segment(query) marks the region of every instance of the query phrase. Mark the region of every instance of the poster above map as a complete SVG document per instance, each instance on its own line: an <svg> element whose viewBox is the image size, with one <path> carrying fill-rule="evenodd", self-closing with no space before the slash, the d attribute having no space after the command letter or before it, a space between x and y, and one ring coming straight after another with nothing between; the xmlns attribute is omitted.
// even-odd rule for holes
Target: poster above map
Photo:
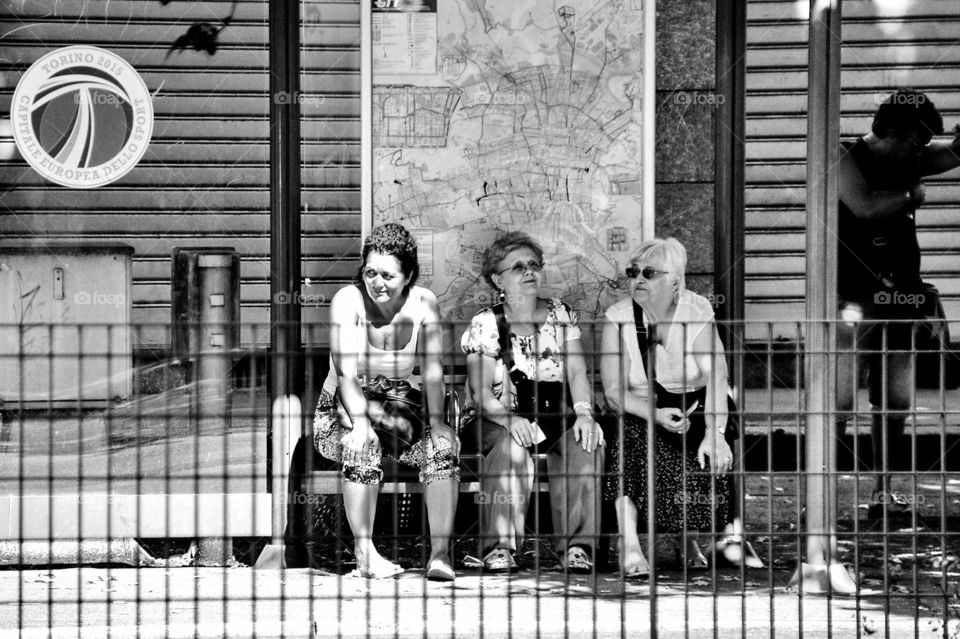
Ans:
<svg viewBox="0 0 960 639"><path fill-rule="evenodd" d="M374 73L385 74L431 74L437 71L437 0L372 0L371 30L372 56Z"/></svg>
<svg viewBox="0 0 960 639"><path fill-rule="evenodd" d="M569 0L560 3L541 0L474 0L436 5L438 67L431 73L405 78L374 64L372 95L372 222L401 221L423 242L422 283L436 292L446 319L467 320L476 309L491 302L491 291L479 276L481 254L500 231L526 230L545 247L546 288L575 306L589 319L622 295L624 261L642 239L641 109L643 26L639 0Z"/></svg>

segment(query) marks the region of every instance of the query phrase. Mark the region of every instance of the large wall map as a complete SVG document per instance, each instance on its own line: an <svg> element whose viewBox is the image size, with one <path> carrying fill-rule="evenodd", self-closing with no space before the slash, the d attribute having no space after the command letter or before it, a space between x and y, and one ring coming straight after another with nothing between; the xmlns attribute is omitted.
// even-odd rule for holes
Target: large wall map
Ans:
<svg viewBox="0 0 960 639"><path fill-rule="evenodd" d="M479 276L480 254L500 230L527 231L545 246L547 287L580 310L586 319L598 315L622 294L624 260L641 240L641 90L642 18L638 0L602 0L555 3L542 0L467 0L437 3L437 74L414 79L378 74L375 60L373 95L373 222L401 221L419 237L421 244L422 283L436 292L447 320L467 320L477 308L491 302L492 293Z"/></svg>

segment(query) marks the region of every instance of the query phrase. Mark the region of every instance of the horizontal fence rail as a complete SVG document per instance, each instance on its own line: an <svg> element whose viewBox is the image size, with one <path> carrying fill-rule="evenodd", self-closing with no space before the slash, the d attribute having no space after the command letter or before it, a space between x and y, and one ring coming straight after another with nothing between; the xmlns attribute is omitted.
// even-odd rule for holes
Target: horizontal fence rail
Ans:
<svg viewBox="0 0 960 639"><path fill-rule="evenodd" d="M330 326L304 324L302 349L280 354L269 347L270 325L222 322L169 325L0 323L0 567L2 628L30 636L84 636L109 626L125 628L134 636L526 636L534 632L552 636L956 636L960 631L960 573L956 530L960 529L960 362L939 322L826 322L836 346L825 353L839 380L829 415L837 456L830 464L804 458L806 322L705 325L647 326L648 362L634 360L637 325L582 321L581 364L532 340L529 350L542 356L535 375L561 384L535 387L531 421L548 439L526 448L504 409L484 402L477 390L490 381L505 398L526 388L494 368L492 379L471 384L479 369L470 358L494 355L496 342L478 335L472 355L464 352L470 323L443 323L441 352L418 354L413 379L433 408L412 452L380 435L376 464L330 458L346 430L317 435L331 415L347 424L349 402L330 392ZM857 585L853 594L812 593L796 576L805 558L807 509L806 480L824 476L836 502L835 561ZM721 379L709 393L675 399L681 415L651 430L646 424L662 419L646 390L650 376L660 384L659 405L677 377L708 385L712 375ZM302 397L269 397L267 379L274 358L298 358L304 372ZM380 560L366 558L354 503L376 504L369 531ZM437 421L458 428L459 458L430 435ZM358 379L368 397L400 389L394 375ZM593 419L602 433L594 450L578 430ZM432 569L439 552L456 574L452 585ZM721 344L719 334L763 336L743 343ZM583 369L584 386L555 369ZM729 468L714 470L727 444L732 456ZM706 432L726 422L726 429L706 447ZM605 349L604 331L613 329L617 348ZM425 381L436 365L443 372L440 385ZM743 369L743 379L726 380L726 371ZM356 501L363 481L370 501Z"/></svg>

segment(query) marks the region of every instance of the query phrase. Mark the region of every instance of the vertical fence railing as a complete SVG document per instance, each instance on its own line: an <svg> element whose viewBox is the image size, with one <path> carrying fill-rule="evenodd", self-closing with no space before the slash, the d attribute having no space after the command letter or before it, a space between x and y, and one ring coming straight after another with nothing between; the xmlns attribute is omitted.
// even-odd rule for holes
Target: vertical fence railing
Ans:
<svg viewBox="0 0 960 639"><path fill-rule="evenodd" d="M0 616L0 630L75 626L106 611L109 624L122 626L131 605L136 623L172 628L185 619L199 629L210 619L222 633L294 604L308 606L303 627L345 637L358 627L416 628L401 603L418 596L417 618L435 620L448 635L469 634L465 620L490 635L526 635L531 628L579 637L583 629L623 637L652 623L652 635L767 636L809 633L840 637L902 634L952 636L960 629L957 546L960 402L951 373L958 361L947 345L936 343L936 323L912 324L909 345L880 337L876 351L821 352L840 375L860 376L861 364L874 357L890 375L906 354L916 369L937 372L912 392L910 406L871 406L868 388L856 383L851 407L836 411L847 427L825 424L837 452L836 465L822 474L836 508L836 561L856 585L852 596L822 598L786 587L810 535L803 444L809 418L802 385L809 322L738 325L749 341L723 347L745 369L728 414L740 423L731 470L725 478L689 469L667 485L653 427L644 431L644 458L604 466L599 499L585 506L602 522L583 542L595 569L579 574L558 549L551 498L576 511L578 495L548 486L575 470L570 463L551 466L548 452L533 450L531 488L520 543L511 549L517 570L496 573L479 565L496 541L482 524L485 508L520 496L487 486L483 455L465 448L460 460L459 504L454 517L451 550L457 580L454 587L422 580L431 555L426 490L415 469L387 463L372 534L380 552L406 569L393 580L347 579L356 566L340 468L314 448L313 419L329 364L328 326L305 326L303 410L282 451L267 449L270 405L265 381L270 358L268 325L240 325L243 348L213 354L199 349L186 359L172 359L146 342L146 336L169 336L169 326L0 326L0 364L7 372L0 409L0 553L2 601L18 605L16 615ZM603 352L600 324L583 323L594 416L604 425L607 447L626 445L637 422L606 406L600 359L613 356L623 374L637 376L643 366L624 361L625 351ZM635 516L650 575L636 580L622 566L623 539L610 493L623 493L637 472L647 473L647 493ZM467 359L459 345L465 326L448 324L443 355L447 418L470 414ZM291 570L218 573L211 585L202 571L251 566L275 534L271 523L282 504L284 558ZM52 566L100 566L105 576L133 589L94 595L86 582ZM219 401L196 373L204 357L221 357L230 401ZM907 432L897 443L871 437L871 423L905 419ZM874 445L893 485L910 509L894 509L891 492L871 468ZM619 388L619 402L655 422L655 406L629 403L630 383ZM116 357L117 331L129 330L135 356ZM663 520L655 506L663 497L680 512L677 526ZM698 367L697 357L721 352L713 340L707 352L685 351L681 368ZM285 478L280 500L266 468L269 455ZM695 538L709 563L705 571L689 563ZM69 616L61 607L61 589L77 591ZM208 588L179 586L185 572ZM2 580L16 574L32 576L7 589ZM264 579L294 581L270 590ZM700 442L684 441L682 450L696 453ZM649 368L666 365L653 349ZM673 326L679 337L699 327ZM707 503L707 524L694 513ZM839 322L829 321L820 329L838 331ZM886 329L863 323L857 331ZM129 387L125 398L111 393Z"/></svg>

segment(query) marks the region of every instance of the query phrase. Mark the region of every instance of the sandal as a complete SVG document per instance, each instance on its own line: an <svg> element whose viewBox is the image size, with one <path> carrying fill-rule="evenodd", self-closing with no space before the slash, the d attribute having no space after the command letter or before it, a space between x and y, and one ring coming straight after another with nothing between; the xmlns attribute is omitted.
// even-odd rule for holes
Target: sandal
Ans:
<svg viewBox="0 0 960 639"><path fill-rule="evenodd" d="M729 564L736 567L744 566L748 568L753 568L757 569L764 568L764 564L750 543L738 535L729 535L718 540L712 549L706 552L711 555L711 550L716 552L718 558L721 558Z"/></svg>
<svg viewBox="0 0 960 639"><path fill-rule="evenodd" d="M649 578L650 574L650 566L643 554L641 552L636 554L636 558L631 560L625 559L622 566L624 578L629 579L642 579Z"/></svg>
<svg viewBox="0 0 960 639"><path fill-rule="evenodd" d="M695 539L688 539L686 546L686 550L681 557L686 566L687 570L704 570L708 568L708 562Z"/></svg>
<svg viewBox="0 0 960 639"><path fill-rule="evenodd" d="M396 576L406 571L403 567L381 557L373 562L365 568L359 566L347 576L355 578L380 579L384 579Z"/></svg>
<svg viewBox="0 0 960 639"><path fill-rule="evenodd" d="M483 559L484 570L491 572L508 572L518 567L512 554L509 550L500 548L495 548L485 555Z"/></svg>
<svg viewBox="0 0 960 639"><path fill-rule="evenodd" d="M433 581L452 582L455 580L455 573L452 567L445 561L441 559L434 559L429 562L426 572L426 579Z"/></svg>
<svg viewBox="0 0 960 639"><path fill-rule="evenodd" d="M569 572L583 574L588 574L592 572L594 568L593 562L585 550L579 546L572 546L567 549L566 558L566 568Z"/></svg>

